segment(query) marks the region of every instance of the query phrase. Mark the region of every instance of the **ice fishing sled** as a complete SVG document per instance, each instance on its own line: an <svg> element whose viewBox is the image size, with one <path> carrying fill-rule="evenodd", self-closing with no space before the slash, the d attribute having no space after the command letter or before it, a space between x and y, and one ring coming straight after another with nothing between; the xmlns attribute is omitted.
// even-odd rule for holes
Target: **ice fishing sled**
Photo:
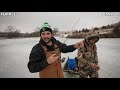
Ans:
<svg viewBox="0 0 120 90"><path fill-rule="evenodd" d="M78 71L77 62L76 58L72 59L68 57L68 58L63 68L63 71L66 72L73 74L78 74Z"/></svg>

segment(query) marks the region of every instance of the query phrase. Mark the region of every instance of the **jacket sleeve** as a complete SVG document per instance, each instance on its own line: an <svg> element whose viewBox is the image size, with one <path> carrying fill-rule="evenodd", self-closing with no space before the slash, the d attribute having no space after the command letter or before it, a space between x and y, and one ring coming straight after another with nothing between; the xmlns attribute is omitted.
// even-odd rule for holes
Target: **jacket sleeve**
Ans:
<svg viewBox="0 0 120 90"><path fill-rule="evenodd" d="M67 45L58 41L59 47L60 47L60 51L63 53L72 52L76 50L77 49L73 46L75 45Z"/></svg>
<svg viewBox="0 0 120 90"><path fill-rule="evenodd" d="M84 53L84 47L79 49L78 48L77 59L79 63L78 63L80 67L82 67L86 65L89 65L91 63L88 61L83 57Z"/></svg>
<svg viewBox="0 0 120 90"><path fill-rule="evenodd" d="M41 48L35 47L31 50L31 52L29 57L28 68L31 73L40 72L41 71L49 65L47 62L46 57L43 58L43 52L39 49ZM44 56L45 56L45 55L44 54Z"/></svg>
<svg viewBox="0 0 120 90"><path fill-rule="evenodd" d="M94 55L95 53L95 60L94 58L96 65L98 63L98 59L97 50L97 46L95 44L94 49L95 47Z"/></svg>

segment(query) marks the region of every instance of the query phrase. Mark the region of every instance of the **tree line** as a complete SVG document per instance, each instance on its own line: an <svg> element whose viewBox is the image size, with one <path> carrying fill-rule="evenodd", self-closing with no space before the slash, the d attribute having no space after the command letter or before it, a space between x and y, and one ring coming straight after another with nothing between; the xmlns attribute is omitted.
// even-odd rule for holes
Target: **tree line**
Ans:
<svg viewBox="0 0 120 90"><path fill-rule="evenodd" d="M101 38L120 38L120 21L117 23L115 23L113 24L100 27L96 27L92 28L93 31L101 30L105 29L103 30L108 29L112 29L112 32L110 33L106 33L100 34L98 33ZM84 38L84 35L82 34L89 32L91 29L86 29L88 28L84 29L84 28L81 30L75 30L72 32L73 34L68 36L68 38Z"/></svg>
<svg viewBox="0 0 120 90"><path fill-rule="evenodd" d="M8 25L10 26L7 26L5 30L2 32L0 32L0 38L21 38L34 37L39 37L40 35L40 28L38 27L31 33L26 32L28 33L21 33L19 29L18 30L15 26L11 25ZM56 28L53 29L53 34L57 33L58 31L58 29Z"/></svg>
<svg viewBox="0 0 120 90"><path fill-rule="evenodd" d="M39 37L40 35L40 28L39 27L35 27L37 28L31 33L21 33L19 29L18 29L14 26L12 25L10 25L6 27L6 29L2 32L0 32L0 37L5 38L19 38L34 37ZM100 37L107 38L120 38L120 21L117 23L113 24L100 27L95 27L91 30L98 31L96 30L108 29L113 28L113 32L112 33L104 34L100 34ZM90 31L91 29L84 28L81 30L75 30L72 32L72 36L68 36L68 38L83 38L84 37L83 34L80 33L86 33ZM53 35L54 35L59 32L58 28L53 28Z"/></svg>

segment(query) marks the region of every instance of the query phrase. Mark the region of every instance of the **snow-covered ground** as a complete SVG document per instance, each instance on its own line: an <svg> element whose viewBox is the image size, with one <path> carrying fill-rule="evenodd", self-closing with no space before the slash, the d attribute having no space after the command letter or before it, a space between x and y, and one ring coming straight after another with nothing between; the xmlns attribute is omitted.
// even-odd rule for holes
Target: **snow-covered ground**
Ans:
<svg viewBox="0 0 120 90"><path fill-rule="evenodd" d="M39 42L39 38L22 38L20 39L4 39L0 40L0 78L39 78L38 73L30 73L28 69L27 64L29 60L29 55L32 48L35 44ZM119 62L120 56L119 52L120 50L120 40L119 38L117 39L100 39L99 43L98 41L97 43L97 47L99 62L101 68L99 72L100 79L101 78L120 78L120 60ZM75 44L77 42L82 41L82 39L67 39L65 43L68 45ZM62 57L66 57L67 59L68 55L70 58L74 58L77 54L77 50L73 51L75 52L68 53L66 54L62 53ZM67 72L64 72L65 78L77 78L78 76L66 73ZM56 39L61 40L59 41L64 42L65 38L60 38L56 37ZM62 64L64 67L65 62Z"/></svg>

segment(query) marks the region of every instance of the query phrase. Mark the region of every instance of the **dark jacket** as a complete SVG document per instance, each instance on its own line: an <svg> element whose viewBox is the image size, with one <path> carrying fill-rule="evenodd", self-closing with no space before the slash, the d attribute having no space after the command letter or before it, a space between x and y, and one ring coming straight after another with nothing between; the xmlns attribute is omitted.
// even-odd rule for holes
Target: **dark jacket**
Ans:
<svg viewBox="0 0 120 90"><path fill-rule="evenodd" d="M49 65L47 62L46 57L44 50L41 45L42 44L43 45L45 44L41 43L41 40L39 43L35 45L32 49L29 57L28 68L31 73L40 72L41 71ZM51 41L58 46L60 50L62 53L73 52L75 50L77 49L73 47L75 46L73 45L71 45L67 46L67 45L60 42L54 38L52 37Z"/></svg>

